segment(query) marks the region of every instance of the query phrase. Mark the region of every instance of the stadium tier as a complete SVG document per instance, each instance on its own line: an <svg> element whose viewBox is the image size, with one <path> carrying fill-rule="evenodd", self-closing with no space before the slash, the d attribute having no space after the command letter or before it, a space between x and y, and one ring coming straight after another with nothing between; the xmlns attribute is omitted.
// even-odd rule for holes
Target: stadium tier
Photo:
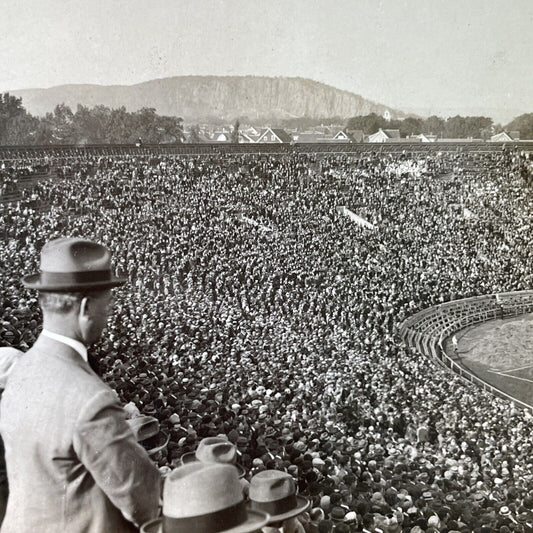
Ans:
<svg viewBox="0 0 533 533"><path fill-rule="evenodd" d="M423 355L434 359L446 367L457 373L467 381L474 383L495 394L512 401L526 408L532 408L531 404L525 403L504 391L492 386L475 375L455 360L452 354L447 354L443 345L446 339L466 328L484 321L509 318L533 312L533 290L512 293L482 296L447 302L422 311L407 319L400 328L401 333L407 343Z"/></svg>

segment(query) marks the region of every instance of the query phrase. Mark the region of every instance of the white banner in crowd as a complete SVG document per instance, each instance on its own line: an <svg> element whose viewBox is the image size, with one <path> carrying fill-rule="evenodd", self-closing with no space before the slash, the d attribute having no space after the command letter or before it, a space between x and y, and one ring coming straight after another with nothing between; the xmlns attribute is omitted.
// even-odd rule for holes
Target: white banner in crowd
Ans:
<svg viewBox="0 0 533 533"><path fill-rule="evenodd" d="M463 214L464 218L467 219L473 219L477 218L476 214L470 210L468 208L464 207Z"/></svg>
<svg viewBox="0 0 533 533"><path fill-rule="evenodd" d="M338 211L342 214L349 217L351 220L361 226L372 230L375 229L375 226L369 222L351 211L344 206L339 206Z"/></svg>
<svg viewBox="0 0 533 533"><path fill-rule="evenodd" d="M275 231L273 229L269 227L259 223L253 219L248 217L244 215L240 215L240 220L248 224L256 227L263 231L267 232L271 232Z"/></svg>

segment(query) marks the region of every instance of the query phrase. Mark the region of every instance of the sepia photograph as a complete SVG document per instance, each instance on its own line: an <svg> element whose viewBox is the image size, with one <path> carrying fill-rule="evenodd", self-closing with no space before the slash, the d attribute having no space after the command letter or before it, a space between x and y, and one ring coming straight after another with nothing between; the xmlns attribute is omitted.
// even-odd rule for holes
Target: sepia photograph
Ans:
<svg viewBox="0 0 533 533"><path fill-rule="evenodd" d="M0 533L533 533L533 2L529 0L60 0L3 0L0 39Z"/></svg>

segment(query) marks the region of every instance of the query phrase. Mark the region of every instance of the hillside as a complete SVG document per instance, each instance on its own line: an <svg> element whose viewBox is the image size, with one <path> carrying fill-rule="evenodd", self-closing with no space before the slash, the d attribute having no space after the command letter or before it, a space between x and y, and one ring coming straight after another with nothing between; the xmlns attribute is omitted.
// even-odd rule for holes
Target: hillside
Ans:
<svg viewBox="0 0 533 533"><path fill-rule="evenodd" d="M403 113L370 101L358 95L307 79L281 77L277 78L248 76L241 77L183 76L153 80L130 86L116 85L112 86L90 85L66 85L43 89L27 89L10 92L23 99L23 104L29 112L35 115L44 115L60 103L65 103L75 111L78 104L92 107L100 104L114 108L125 106L128 111L134 111L144 107L154 107L158 114L183 117L185 121L220 120L231 121L237 118L247 118L251 121L306 117L313 118L339 117L344 118L372 113L382 114L388 108L393 118L404 117Z"/></svg>

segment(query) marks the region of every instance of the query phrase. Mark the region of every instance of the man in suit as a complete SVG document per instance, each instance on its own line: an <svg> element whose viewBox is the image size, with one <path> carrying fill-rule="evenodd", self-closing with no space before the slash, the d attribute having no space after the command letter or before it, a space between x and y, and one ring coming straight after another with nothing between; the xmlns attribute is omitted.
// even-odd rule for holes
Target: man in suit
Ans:
<svg viewBox="0 0 533 533"><path fill-rule="evenodd" d="M10 494L1 533L51 532L118 533L136 531L136 526L157 516L161 486L160 474L144 450L137 442L125 419L125 414L112 390L99 379L87 362L87 347L99 339L105 326L112 301L111 288L121 285L126 281L112 276L110 252L101 245L81 239L63 238L47 242L41 253L41 272L24 278L25 287L39 290L39 299L43 314L43 331L31 349L19 359L11 370L0 407L0 431L5 443L7 469Z"/></svg>
<svg viewBox="0 0 533 533"><path fill-rule="evenodd" d="M17 361L24 353L12 347L0 347L0 398L7 382L9 374ZM4 444L0 435L0 526L4 518L7 504L9 489L8 491L7 475L5 461Z"/></svg>

